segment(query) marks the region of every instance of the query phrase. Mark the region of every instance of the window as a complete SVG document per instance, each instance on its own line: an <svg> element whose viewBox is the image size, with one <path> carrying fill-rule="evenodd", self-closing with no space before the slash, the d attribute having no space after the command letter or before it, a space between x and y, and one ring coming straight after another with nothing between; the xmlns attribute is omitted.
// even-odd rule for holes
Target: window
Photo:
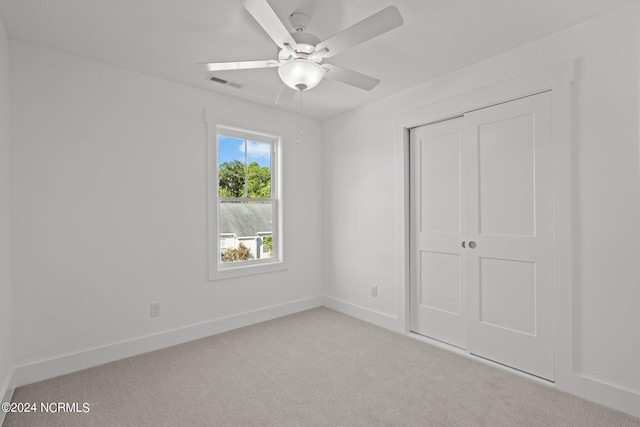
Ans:
<svg viewBox="0 0 640 427"><path fill-rule="evenodd" d="M281 137L273 134L217 123L213 127L208 112L210 161L209 166L209 205L210 241L209 268L211 280L272 271L283 269L282 220L281 216L282 200L280 185L280 155Z"/></svg>

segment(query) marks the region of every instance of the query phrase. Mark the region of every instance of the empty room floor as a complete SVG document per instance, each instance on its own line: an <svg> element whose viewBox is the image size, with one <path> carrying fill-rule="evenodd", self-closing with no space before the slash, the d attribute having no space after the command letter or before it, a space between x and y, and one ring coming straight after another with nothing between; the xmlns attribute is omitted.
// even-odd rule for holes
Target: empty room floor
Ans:
<svg viewBox="0 0 640 427"><path fill-rule="evenodd" d="M322 307L265 322L18 388L13 396L13 402L50 403L75 403L78 410L72 412L7 414L3 426L236 426L242 425L307 426L407 425L456 426L640 426L640 419L556 390L550 386L452 353Z"/></svg>

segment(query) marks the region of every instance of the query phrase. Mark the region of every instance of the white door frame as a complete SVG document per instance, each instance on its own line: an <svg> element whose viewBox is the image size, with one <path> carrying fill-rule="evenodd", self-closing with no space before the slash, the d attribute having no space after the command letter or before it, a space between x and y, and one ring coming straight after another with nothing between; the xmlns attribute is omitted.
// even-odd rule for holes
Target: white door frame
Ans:
<svg viewBox="0 0 640 427"><path fill-rule="evenodd" d="M573 256L572 237L573 233L572 214L572 172L573 168L571 94L571 84L576 74L575 61L569 61L494 85L479 89L400 114L395 121L397 165L400 175L398 193L401 212L398 216L397 231L400 240L398 246L398 309L399 333L409 333L410 322L409 213L409 129L459 116L467 112L545 91L552 90L553 155L554 159L553 176L554 242L555 350L556 384L559 389L572 390L573 370Z"/></svg>

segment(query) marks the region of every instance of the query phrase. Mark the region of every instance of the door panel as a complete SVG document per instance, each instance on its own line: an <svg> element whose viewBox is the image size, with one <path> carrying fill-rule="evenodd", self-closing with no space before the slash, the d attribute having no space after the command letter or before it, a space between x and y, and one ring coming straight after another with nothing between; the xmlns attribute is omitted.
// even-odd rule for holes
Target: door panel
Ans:
<svg viewBox="0 0 640 427"><path fill-rule="evenodd" d="M461 347L465 347L464 295L462 285L463 276L461 259L462 251L462 184L463 180L461 163L462 155L462 119L458 118L411 130L410 140L411 174L411 237L410 241L412 258L411 265L411 329L416 332Z"/></svg>
<svg viewBox="0 0 640 427"><path fill-rule="evenodd" d="M461 307L460 301L461 297L460 274L461 268L460 255L422 251L420 270L421 305L428 308L437 310L457 316L461 314Z"/></svg>
<svg viewBox="0 0 640 427"><path fill-rule="evenodd" d="M536 332L535 305L536 263L528 262L488 258L480 258L479 292L480 300L479 314L481 323L535 336ZM505 300L509 301L508 305L501 302Z"/></svg>
<svg viewBox="0 0 640 427"><path fill-rule="evenodd" d="M478 180L481 196L479 209L480 233L484 235L523 236L534 236L534 187L534 130L532 125L533 117L531 113L520 117L511 117L478 125Z"/></svg>
<svg viewBox="0 0 640 427"><path fill-rule="evenodd" d="M550 380L554 380L553 309L553 277L552 273L553 247L552 174L553 168L551 114L551 93L544 93L472 112L466 115L464 123L467 210L465 211L466 239L476 241L476 248L467 250L464 255L467 296L468 330L467 350L473 353Z"/></svg>
<svg viewBox="0 0 640 427"><path fill-rule="evenodd" d="M419 148L420 156L420 221L419 228L420 232L449 233L461 234L460 208L460 193L461 189L460 174L460 160L461 156L460 135L459 131L448 132L442 135L437 135L436 129L428 129L436 135L430 136L427 131L418 132L423 141ZM448 122L446 125L436 126L440 128L447 128L451 126Z"/></svg>

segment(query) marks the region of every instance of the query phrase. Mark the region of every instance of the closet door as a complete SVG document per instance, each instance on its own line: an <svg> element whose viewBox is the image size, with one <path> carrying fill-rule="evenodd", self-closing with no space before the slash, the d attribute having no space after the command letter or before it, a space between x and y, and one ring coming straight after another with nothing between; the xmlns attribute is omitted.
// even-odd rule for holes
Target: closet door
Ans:
<svg viewBox="0 0 640 427"><path fill-rule="evenodd" d="M462 136L462 117L413 129L410 133L410 176L411 280L411 331L464 348L466 329L463 298L462 226L463 199Z"/></svg>
<svg viewBox="0 0 640 427"><path fill-rule="evenodd" d="M553 164L551 108L551 93L547 92L468 113L464 118L464 127L466 208L464 217L467 246L464 256L465 283L467 290L467 350L472 353L550 380L554 380L554 348L553 325L554 312L553 279L553 189L552 182Z"/></svg>

